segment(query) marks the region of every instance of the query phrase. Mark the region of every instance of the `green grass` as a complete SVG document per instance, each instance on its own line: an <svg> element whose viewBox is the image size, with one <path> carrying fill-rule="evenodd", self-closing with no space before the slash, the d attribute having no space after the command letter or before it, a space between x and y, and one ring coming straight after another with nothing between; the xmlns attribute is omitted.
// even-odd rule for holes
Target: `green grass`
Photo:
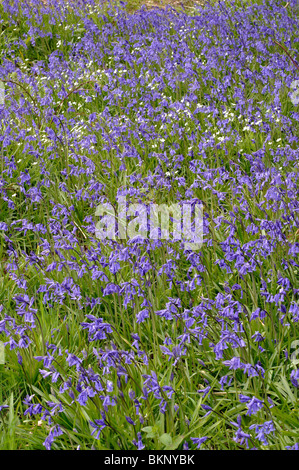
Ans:
<svg viewBox="0 0 299 470"><path fill-rule="evenodd" d="M284 242L278 243L276 251L266 259L259 255L259 268L242 279L234 264L229 274L215 262L224 255L221 243L227 239L227 224L216 228L212 218L217 215L229 220L230 211L241 204L236 181L228 178L234 163L242 175L250 175L251 163L244 155L253 153L263 146L266 133L258 124L248 129L247 114L236 109L235 88L226 88L227 103L219 102L219 115L214 118L205 112L199 112L197 124L184 110L176 112L161 128L159 99L153 104L157 111L147 118L151 133L159 132L161 137L148 139L143 149L138 136L137 111L143 108L147 87L138 79L134 88L119 80L130 65L106 53L105 65L116 70L115 87L122 86L123 95L108 106L112 121L103 122L102 112L106 109L111 77L91 61L87 66L69 58L70 51L87 33L82 16L70 11L63 26L51 24L49 16L44 16L43 31L51 31L53 37L39 37L33 44L25 21L12 26L6 13L0 28L0 61L6 56L13 62L17 56L23 59L18 71L7 75L3 81L10 90L11 122L21 134L1 150L2 173L14 156L17 166L5 189L7 197L15 202L14 209L10 208L4 198L0 200L1 221L11 224L25 218L33 224L45 224L46 233L11 230L10 243L0 230L0 304L5 306L3 312L18 319L14 297L22 291L11 274L26 281L28 295L35 298L33 306L39 312L36 327L27 333L32 343L18 354L16 349L5 348L5 364L0 364L0 405L8 405L0 413L0 449L42 449L52 426L39 415L24 415L26 396L34 395L34 404L61 403L63 411L54 413L53 420L64 432L53 443L52 449L114 449L131 450L138 431L124 417L133 415L137 420L136 407L129 393L142 394L143 375L155 372L161 387L171 384L175 392L170 398L163 392L168 404L166 415L160 413L158 402L151 393L142 403L143 424L139 426L146 449L181 449L191 437L208 436L205 448L232 450L244 448L241 444L233 440L236 429L231 423L241 414L246 430L252 422L239 398L239 393L264 400L266 405L259 413L256 424L272 419L276 427L276 436L269 435L269 448L276 450L298 442L298 393L288 378L295 366L284 356L298 336L298 326L291 321L288 328L280 323L276 309L261 293L261 278L273 277L267 287L273 296L277 293L278 272L284 272L284 260L291 260ZM210 191L202 184L194 187L193 196L203 201L205 210L209 217L212 243L201 252L201 263L206 269L201 273L202 283L189 292L179 290L179 284L170 283L166 274L157 274L169 258L178 254L177 280L185 283L190 262L177 245L158 247L149 254L145 248L122 262L119 270L113 275L107 266L100 268L109 280L118 284L137 278L151 281L143 285L144 295L152 305L148 322L138 324L135 317L142 308L142 298L136 291L127 309L117 294L102 297L101 289L106 283L91 278L88 268L92 266L88 252L97 248L90 239L85 218L94 216L95 204L81 197L71 199L68 194L83 191L92 193L86 160L75 158L76 143L68 134L76 128L79 139L94 134L94 154L87 148L81 152L93 162L93 179L105 186L103 193L109 202L116 203L117 190L129 176L137 195L131 201L138 202L139 190L143 201L168 204L173 201L181 187L175 175L185 178L187 187L191 186L195 177L191 169L190 136L201 129L194 146L198 144L201 136L208 132L223 137L239 134L243 140L227 142L228 158L223 146L212 144L206 150L206 159L213 170L219 170L219 179ZM193 334L184 356L174 367L159 348L171 336L175 345L187 329L183 315L171 322L154 313L165 308L169 298L180 298L183 308L188 309L224 293L226 285L239 284L243 291L235 290L233 299L244 307L240 315L246 341L245 348L228 346L224 353L224 361L238 355L246 363L256 364L259 360L265 371L265 377L244 377L243 371L226 371L232 379L231 384L222 390L218 381L224 374L224 366L216 357L210 342L215 344L221 339L221 327L215 306L207 308L208 336L200 343ZM72 379L69 390L78 396L79 371L67 364L66 351L80 357L84 368L99 374L103 372L86 331L81 326L89 313L112 325L112 332L104 345L124 352L118 362L127 379L112 369L108 376L118 397L118 406L110 406L106 416L108 424L99 439L92 438L90 422L100 418L103 405L98 392L82 406L68 394L60 390L61 385ZM269 81L273 92L263 93L264 85L261 81L254 86L236 69L231 71L236 87L243 87L245 98L264 102L260 105L263 122L267 122L273 144L266 144L265 164L272 167L271 151L286 143L282 127L267 118L267 109L272 105L274 82ZM71 71L78 72L78 79L68 81L67 73L59 79L24 81L31 73L30 67L43 59L49 69L49 55L58 49L69 59ZM82 299L101 297L103 303L92 308L66 294L61 304L58 299L43 301L49 289L39 290L45 283L45 269L55 262L62 268L47 271L48 280L60 284L69 276L79 288ZM213 99L218 102L213 83L221 84L224 72L213 65L210 79L198 77L201 86L197 93L198 103L209 105L207 95L214 93ZM241 194L256 221L263 217L262 201L271 185L270 178L256 195L248 186ZM61 376L57 382L43 378L39 370L47 368L33 357L46 355L48 344L57 345L63 353L53 352L53 364ZM190 79L177 81L175 89L168 85L163 88L164 97L171 101L182 101L190 92ZM154 172L159 164L163 173L171 172L171 188L154 185L144 188L141 178ZM41 185L42 200L37 204L31 203L20 189L20 178L25 169L31 175L27 189ZM185 160L174 169L158 156L150 156L153 150L160 154L174 144ZM243 246L256 237L246 230L245 212L236 220L236 236ZM51 89L56 116L65 117L67 124L45 117L47 109L41 102ZM55 238L49 228L49 219L58 222L67 217L58 235L66 246L55 252ZM285 85L281 90L282 115L291 119L294 108ZM108 148L113 122L120 128L122 114L132 121ZM133 157L118 157L118 152L126 150L126 144L136 149L143 158L139 170ZM143 277L134 269L141 256L148 257L153 268ZM149 362L138 356L136 346L132 346L132 331L140 336L140 348L146 352ZM257 332L263 333L266 354L261 353L257 344L249 339ZM248 322L251 313L259 307L268 311L266 318ZM99 14L102 10L94 8L89 17L102 29L106 23ZM286 274L298 289L298 268L289 266ZM26 137L32 138L34 151L42 151L38 161L26 149ZM284 210L269 207L266 212L271 220L282 218ZM114 248L113 241L101 245L101 256L109 258ZM249 66L254 70L262 71L258 51ZM142 63L135 62L132 77L144 76ZM127 9L130 13L139 9L144 2L128 1ZM24 107L21 115L12 109L23 100L35 108ZM282 177L292 171L293 161L284 161ZM14 40L27 34L26 46L12 46ZM204 48L194 50L195 56L204 60L208 51ZM208 380L212 390L204 397L197 392L206 386ZM293 243L298 240L298 232L285 229ZM18 256L13 267L14 255L8 256L9 242ZM219 119L228 120L228 128L219 130ZM74 229L75 246L69 247L68 237ZM59 135L53 149L49 131ZM288 292L286 303L289 307L296 296ZM214 411L207 416L201 405L209 405ZM216 191L229 194L221 204ZM216 29L211 39L216 48L219 33ZM192 14L192 1L184 2L187 12ZM88 123L88 115L97 113L96 122ZM63 85L68 89L67 99L60 96ZM109 37L105 46L112 49L114 37ZM293 118L294 134L298 135L298 121ZM71 164L83 171L71 175ZM253 437L250 446L264 447ZM103 373L105 385L103 393L109 394L109 386ZM71 263L84 268L80 276ZM44 258L39 261L30 259L31 253ZM134 352L134 359L126 361L127 352ZM41 238L49 240L47 254ZM150 86L160 88L152 75ZM220 179L220 168L227 172L225 179ZM159 72L157 61L149 70ZM15 331L12 336L17 342L21 335ZM114 26L116 21L111 14L108 21ZM285 196L285 204L292 202L291 196ZM121 170L122 163L126 163L126 175ZM192 37L188 42L191 50L194 44ZM134 106L129 109L130 100L135 100ZM177 123L176 134L170 134ZM92 99L86 102L84 93ZM192 112L197 104L191 103ZM165 58L161 52L161 65Z"/></svg>

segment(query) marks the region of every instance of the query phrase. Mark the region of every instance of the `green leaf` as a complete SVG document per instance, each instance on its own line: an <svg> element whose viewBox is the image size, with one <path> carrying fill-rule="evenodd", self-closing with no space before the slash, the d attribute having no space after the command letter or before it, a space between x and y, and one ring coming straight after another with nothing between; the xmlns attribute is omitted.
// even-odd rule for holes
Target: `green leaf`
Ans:
<svg viewBox="0 0 299 470"><path fill-rule="evenodd" d="M159 421L158 421L154 427L154 429L157 429L157 433L159 434L163 434L164 430L164 423L165 419L163 413L162 416L161 416Z"/></svg>
<svg viewBox="0 0 299 470"><path fill-rule="evenodd" d="M171 446L172 442L172 436L171 438L170 434L165 433L163 434L159 437L159 441L164 445L167 447L167 446Z"/></svg>
<svg viewBox="0 0 299 470"><path fill-rule="evenodd" d="M156 427L149 426L144 428L141 430L147 433L146 438L155 438L157 434L157 431Z"/></svg>
<svg viewBox="0 0 299 470"><path fill-rule="evenodd" d="M149 426L142 428L142 432L143 431L147 433L151 433L153 428L152 426Z"/></svg>
<svg viewBox="0 0 299 470"><path fill-rule="evenodd" d="M183 435L178 435L180 436L176 436L172 441L171 445L166 446L164 450L176 450L183 440L185 436Z"/></svg>

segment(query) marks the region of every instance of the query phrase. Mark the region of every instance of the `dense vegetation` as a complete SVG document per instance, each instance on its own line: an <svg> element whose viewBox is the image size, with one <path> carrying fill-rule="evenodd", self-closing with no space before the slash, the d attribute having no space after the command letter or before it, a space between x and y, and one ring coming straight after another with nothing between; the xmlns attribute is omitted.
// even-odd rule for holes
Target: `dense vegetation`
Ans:
<svg viewBox="0 0 299 470"><path fill-rule="evenodd" d="M141 8L130 14L125 5L95 1L2 1L0 8L0 78L2 85L0 111L0 339L3 345L0 368L0 449L9 449L294 449L299 448L298 425L299 269L299 177L298 172L299 118L296 82L299 78L299 10L297 1L218 2L187 10ZM191 251L176 239L97 239L95 230L97 205L108 202L114 206L119 195L126 196L127 203L203 203L204 239L200 251Z"/></svg>

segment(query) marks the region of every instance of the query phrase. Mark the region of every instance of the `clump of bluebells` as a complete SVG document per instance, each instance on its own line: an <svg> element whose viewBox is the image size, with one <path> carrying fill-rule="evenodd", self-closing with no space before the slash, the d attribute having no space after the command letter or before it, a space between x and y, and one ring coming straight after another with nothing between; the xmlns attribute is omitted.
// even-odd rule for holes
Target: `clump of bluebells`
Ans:
<svg viewBox="0 0 299 470"><path fill-rule="evenodd" d="M0 255L0 339L5 345L5 363L1 365L1 447L44 449L298 449L298 408L299 234L298 169L299 111L293 84L299 77L299 11L297 1L221 2L195 7L192 12L143 8L129 15L123 5L94 1L1 1L0 78L5 87L5 100L0 106ZM165 204L201 201L204 208L204 237L201 249L193 252L174 239L98 239L96 235L96 207L103 203L115 204L119 195L126 196L127 203Z"/></svg>

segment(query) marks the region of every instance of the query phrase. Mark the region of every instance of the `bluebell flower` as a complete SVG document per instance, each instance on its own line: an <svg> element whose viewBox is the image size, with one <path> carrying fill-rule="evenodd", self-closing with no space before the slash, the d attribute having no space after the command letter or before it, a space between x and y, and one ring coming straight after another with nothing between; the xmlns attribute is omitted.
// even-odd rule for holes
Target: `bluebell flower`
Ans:
<svg viewBox="0 0 299 470"><path fill-rule="evenodd" d="M107 426L105 420L105 414L102 419L95 419L94 422L90 421L90 424L92 428L94 428L92 432L91 431L91 435L95 435L95 439L99 439L101 433L103 429Z"/></svg>
<svg viewBox="0 0 299 470"><path fill-rule="evenodd" d="M142 437L140 432L138 432L137 435L137 440L135 439L134 438L133 443L137 448L139 450L141 450L145 448L145 446L142 442Z"/></svg>
<svg viewBox="0 0 299 470"><path fill-rule="evenodd" d="M299 443L296 443L292 446L286 446L286 449L289 450L299 450Z"/></svg>
<svg viewBox="0 0 299 470"><path fill-rule="evenodd" d="M272 419L271 421L267 421L260 425L256 424L254 424L250 426L249 427L250 430L254 429L255 431L256 437L262 444L266 446L269 445L266 436L271 433L275 433L275 429Z"/></svg>
<svg viewBox="0 0 299 470"><path fill-rule="evenodd" d="M209 439L209 438L205 436L206 437L196 438L192 437L190 438L193 443L196 444L198 450L199 448L200 450L201 445L208 439Z"/></svg>

